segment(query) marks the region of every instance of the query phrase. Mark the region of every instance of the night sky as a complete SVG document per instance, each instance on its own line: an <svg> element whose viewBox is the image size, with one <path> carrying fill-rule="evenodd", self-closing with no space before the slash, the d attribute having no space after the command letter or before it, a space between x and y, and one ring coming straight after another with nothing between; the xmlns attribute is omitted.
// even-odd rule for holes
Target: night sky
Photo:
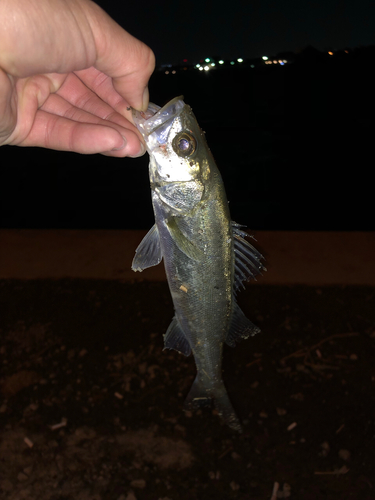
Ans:
<svg viewBox="0 0 375 500"><path fill-rule="evenodd" d="M375 43L375 2L371 0L294 0L263 0L259 1L229 0L224 8L218 6L224 4L210 0L192 0L179 2L175 0L122 2L118 0L98 0L99 4L120 24L131 33L149 45L156 54L157 64L178 63L185 58L194 63L203 57L214 56L225 58L244 57L256 57L264 55L274 55L281 51L290 51L297 52L310 44L320 50L371 45Z"/></svg>
<svg viewBox="0 0 375 500"><path fill-rule="evenodd" d="M372 74L375 56L372 48L314 59L315 51L307 51L293 63L282 66L257 66L254 70L248 65L215 71L156 71L150 82L150 99L161 105L177 95L183 95L194 110L223 176L233 218L255 230L374 230L373 203L373 187L369 177L369 158L373 157L373 118L375 111ZM375 1L356 0L275 1L249 2L230 0L225 11L217 8L218 3L190 0L186 2L171 1L157 2L109 0L97 1L120 24L132 34L147 43L155 52L157 65L182 63L184 58L193 64L206 57L217 57L225 59L273 56L280 52L298 52L310 45L319 50L365 47L375 44ZM32 148L14 148L0 147L0 227L47 228L148 229L153 221L146 155L137 159L116 159L98 155L89 156ZM2 161L11 152L13 162Z"/></svg>

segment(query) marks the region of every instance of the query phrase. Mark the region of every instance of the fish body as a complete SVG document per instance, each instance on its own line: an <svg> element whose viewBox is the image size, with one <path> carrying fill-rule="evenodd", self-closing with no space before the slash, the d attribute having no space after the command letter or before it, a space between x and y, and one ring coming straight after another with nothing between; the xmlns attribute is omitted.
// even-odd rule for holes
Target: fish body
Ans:
<svg viewBox="0 0 375 500"><path fill-rule="evenodd" d="M177 97L161 108L151 103L146 113L133 111L134 121L143 135L150 158L149 171L155 222L137 249L132 266L133 271L139 271L157 264L163 259L169 286L174 305L175 315L164 337L165 347L176 350L187 356L193 352L197 369L196 378L185 402L185 409L193 409L214 403L220 416L231 428L241 431L241 426L227 394L222 378L222 355L224 342L234 347L238 340L255 334L261 331L246 318L235 301L235 293L244 280L257 275L264 269L261 254L244 239L246 235L239 225L231 221L228 204L222 179L202 132L190 107L184 103L181 97Z"/></svg>

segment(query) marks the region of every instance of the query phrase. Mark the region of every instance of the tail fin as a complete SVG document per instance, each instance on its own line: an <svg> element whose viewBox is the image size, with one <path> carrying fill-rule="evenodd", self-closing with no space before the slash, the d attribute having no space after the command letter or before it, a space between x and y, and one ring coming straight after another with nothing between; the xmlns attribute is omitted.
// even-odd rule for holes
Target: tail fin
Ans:
<svg viewBox="0 0 375 500"><path fill-rule="evenodd" d="M213 401L215 407L222 420L231 428L239 432L242 432L242 427L228 396L226 389L222 380L218 381L213 388L207 389L200 378L197 375L184 404L184 410L195 410L202 407L209 407Z"/></svg>

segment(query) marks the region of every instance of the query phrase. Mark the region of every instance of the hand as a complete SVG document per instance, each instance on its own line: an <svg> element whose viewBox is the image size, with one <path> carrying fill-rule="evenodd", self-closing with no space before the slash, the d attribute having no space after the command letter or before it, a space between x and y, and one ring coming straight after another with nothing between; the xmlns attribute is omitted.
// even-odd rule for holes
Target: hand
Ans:
<svg viewBox="0 0 375 500"><path fill-rule="evenodd" d="M73 151L86 154L99 153L117 157L138 156L145 151L137 130L131 121L130 106L144 111L148 104L148 93L147 84L155 64L153 52L144 44L125 31L97 5L89 0L0 0L0 145L36 146L65 151Z"/></svg>

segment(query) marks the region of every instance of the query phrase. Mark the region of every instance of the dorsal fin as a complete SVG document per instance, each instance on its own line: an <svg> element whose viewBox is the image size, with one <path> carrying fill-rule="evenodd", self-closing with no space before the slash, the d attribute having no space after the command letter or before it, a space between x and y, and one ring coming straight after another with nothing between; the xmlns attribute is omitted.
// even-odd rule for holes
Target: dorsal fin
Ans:
<svg viewBox="0 0 375 500"><path fill-rule="evenodd" d="M234 243L235 261L235 270L234 291L236 292L241 286L245 289L243 282L252 278L254 279L266 269L260 260L264 259L261 253L257 250L247 241L243 238L250 236L246 232L241 229L243 226L232 221L232 226Z"/></svg>

